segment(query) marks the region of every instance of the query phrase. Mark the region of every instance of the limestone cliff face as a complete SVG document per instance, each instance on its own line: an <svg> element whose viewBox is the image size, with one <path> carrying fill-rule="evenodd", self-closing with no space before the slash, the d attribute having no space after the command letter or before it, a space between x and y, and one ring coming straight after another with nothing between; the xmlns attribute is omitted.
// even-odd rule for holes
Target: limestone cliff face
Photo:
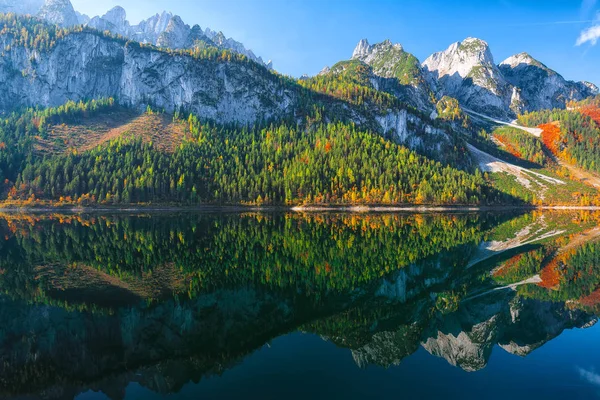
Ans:
<svg viewBox="0 0 600 400"><path fill-rule="evenodd" d="M294 93L285 90L276 77L261 67L247 63L198 60L182 55L172 55L157 50L131 45L93 33L86 32L69 34L48 51L39 51L13 45L0 61L0 109L9 109L19 105L28 106L57 106L69 100L78 100L111 96L126 104L137 105L149 104L170 111L183 107L203 117L225 122L253 123L260 118L280 117L290 110L296 99ZM0 44L3 49L13 42L9 35L0 36Z"/></svg>

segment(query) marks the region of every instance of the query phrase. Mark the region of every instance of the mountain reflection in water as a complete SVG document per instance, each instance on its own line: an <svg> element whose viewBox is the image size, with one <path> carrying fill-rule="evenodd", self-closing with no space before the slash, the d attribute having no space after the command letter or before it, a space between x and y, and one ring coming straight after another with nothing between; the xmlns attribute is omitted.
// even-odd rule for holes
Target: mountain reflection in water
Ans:
<svg viewBox="0 0 600 400"><path fill-rule="evenodd" d="M113 399L129 398L133 382L150 393L178 395L189 382L208 382L241 365L268 342L297 331L315 335L351 353L356 371L371 366L396 367L423 350L467 372L484 370L496 345L514 355L527 356L568 329L591 327L595 322L600 300L600 213L537 213L519 215L486 213L472 214L201 214L114 215L0 214L0 358L0 397L5 398L70 398L95 391ZM295 384L307 385L308 370ZM261 393L244 393L249 397L261 397Z"/></svg>

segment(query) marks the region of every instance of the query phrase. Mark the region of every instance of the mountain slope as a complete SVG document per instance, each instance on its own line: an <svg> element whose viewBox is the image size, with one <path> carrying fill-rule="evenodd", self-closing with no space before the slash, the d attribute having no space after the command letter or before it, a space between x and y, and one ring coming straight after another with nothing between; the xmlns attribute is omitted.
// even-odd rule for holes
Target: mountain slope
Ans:
<svg viewBox="0 0 600 400"><path fill-rule="evenodd" d="M242 56L209 47L177 51L157 48L126 41L88 28L79 27L66 32L57 30L55 26L45 26L33 18L0 16L0 25L6 27L5 34L0 35L0 45L6 50L0 61L0 88L6 95L0 97L0 110L12 110L19 107L58 107L70 101L115 97L121 105L144 108L148 105L171 113L184 111L221 124L228 123L251 124L272 120L302 118L320 107L320 112L327 121L345 120L383 134L393 141L443 162L462 167L469 165L462 140L452 133L449 126L432 121L388 94L366 86L366 81L355 82L353 77L345 76L342 80L332 76L327 77L326 87L315 81L296 82L272 72ZM337 88L332 93L326 88Z"/></svg>

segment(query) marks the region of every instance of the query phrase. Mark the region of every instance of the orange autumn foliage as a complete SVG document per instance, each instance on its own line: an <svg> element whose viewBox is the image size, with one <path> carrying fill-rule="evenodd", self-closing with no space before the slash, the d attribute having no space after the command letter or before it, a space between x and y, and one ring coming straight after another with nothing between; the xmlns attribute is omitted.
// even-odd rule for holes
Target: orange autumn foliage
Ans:
<svg viewBox="0 0 600 400"><path fill-rule="evenodd" d="M541 139L544 144L553 154L557 155L560 153L560 149L561 131L560 127L552 123L547 124L543 124L539 125L539 128L542 129Z"/></svg>
<svg viewBox="0 0 600 400"><path fill-rule="evenodd" d="M521 152L507 139L501 136L496 136L495 134L494 138L500 142L507 149L509 153L518 158L521 158L522 156Z"/></svg>
<svg viewBox="0 0 600 400"><path fill-rule="evenodd" d="M600 107L597 106L593 104L589 104L580 108L580 113L584 115L589 116L597 124L600 125Z"/></svg>
<svg viewBox="0 0 600 400"><path fill-rule="evenodd" d="M522 254L519 254L511 258L500 268L496 271L494 272L493 276L496 277L502 277L504 276L513 269L516 268L519 262L522 258Z"/></svg>
<svg viewBox="0 0 600 400"><path fill-rule="evenodd" d="M557 259L553 259L540 273L540 277L543 281L538 284L538 286L549 289L553 288L559 285L560 281L560 274L558 270L559 264Z"/></svg>
<svg viewBox="0 0 600 400"><path fill-rule="evenodd" d="M583 297L579 300L580 303L585 306L592 307L597 305L600 304L600 288L597 288L596 290L587 296Z"/></svg>

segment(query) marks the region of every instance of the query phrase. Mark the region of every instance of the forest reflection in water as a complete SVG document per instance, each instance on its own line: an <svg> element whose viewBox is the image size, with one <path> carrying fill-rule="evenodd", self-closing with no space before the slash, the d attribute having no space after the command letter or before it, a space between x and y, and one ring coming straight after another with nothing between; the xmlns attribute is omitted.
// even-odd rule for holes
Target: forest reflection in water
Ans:
<svg viewBox="0 0 600 400"><path fill-rule="evenodd" d="M107 215L97 214L0 214L0 329L0 396L7 398L29 395L42 398L72 398L92 390L114 399L129 398L132 383L155 394L178 394L191 382L214 380L232 368L242 365L268 342L295 332L310 333L350 353L356 370L370 366L394 367L424 351L468 372L486 369L494 347L525 357L570 328L588 328L595 323L600 301L600 214L588 212L530 213L517 215L501 213L413 214L301 214L295 213ZM245 393L258 398L262 393Z"/></svg>

